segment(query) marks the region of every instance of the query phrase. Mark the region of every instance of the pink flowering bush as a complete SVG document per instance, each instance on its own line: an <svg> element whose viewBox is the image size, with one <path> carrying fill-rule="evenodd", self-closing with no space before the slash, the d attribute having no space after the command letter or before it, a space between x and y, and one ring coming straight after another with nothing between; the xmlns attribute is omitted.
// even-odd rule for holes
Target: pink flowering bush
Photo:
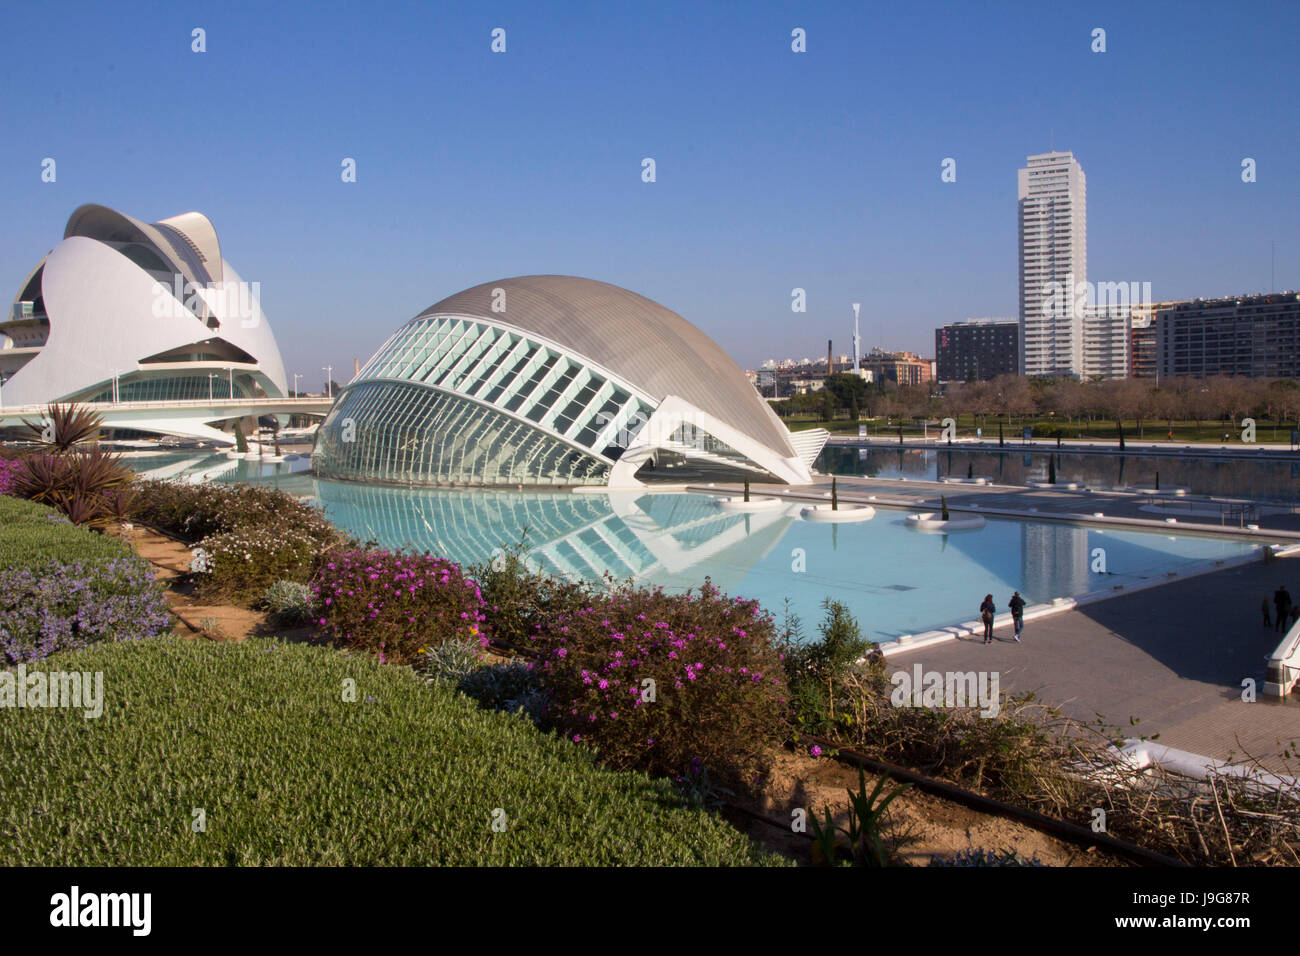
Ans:
<svg viewBox="0 0 1300 956"><path fill-rule="evenodd" d="M377 549L352 550L330 554L312 581L313 602L320 612L316 625L341 646L372 652L388 663L405 664L415 662L423 649L454 639L481 641L485 606L477 583L466 577L459 566L443 558Z"/></svg>
<svg viewBox="0 0 1300 956"><path fill-rule="evenodd" d="M709 772L735 782L756 765L761 755L782 742L788 727L787 689L773 622L754 600L729 599L707 582L697 593L672 594L625 585L607 594L591 595L587 604L535 624L528 642L542 656L532 665L549 699L547 719L569 739L595 747L606 764L667 775L680 773L698 760Z"/></svg>

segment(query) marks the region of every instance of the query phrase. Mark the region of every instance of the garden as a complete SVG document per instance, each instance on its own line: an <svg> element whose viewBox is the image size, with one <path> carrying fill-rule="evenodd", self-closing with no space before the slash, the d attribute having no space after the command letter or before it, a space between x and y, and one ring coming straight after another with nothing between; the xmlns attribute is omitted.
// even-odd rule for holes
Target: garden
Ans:
<svg viewBox="0 0 1300 956"><path fill-rule="evenodd" d="M746 815L773 823L772 769L780 761L827 761L841 747L1068 821L1095 804L1120 808L1111 832L1188 862L1218 862L1246 851L1258 862L1291 863L1296 821L1279 828L1277 802L1242 789L1230 792L1222 837L1206 828L1190 795L1117 785L1106 756L1114 731L1074 726L1031 700L1007 700L1002 717L890 707L884 664L844 607L829 601L813 636L787 609L780 619L751 600L725 595L710 584L674 593L621 581L596 585L552 578L529 570L519 545L489 564L466 568L437 555L394 551L344 535L312 504L271 488L139 480L115 457L92 443L97 427L77 409L50 408L54 438L0 462L0 666L104 673L104 717L93 721L67 710L0 710L0 757L13 772L0 797L0 827L16 861L40 865L341 864L763 864L796 860L874 866L902 863L907 838L889 825L906 789L882 774L849 790L836 818L813 806L802 850L775 855L733 824ZM164 585L121 535L133 527L180 544L189 561L178 580L208 600L258 609L271 629L298 639L209 640L178 625ZM999 846L948 861L954 865L1021 865ZM1106 772L1083 780L1076 770L1089 763Z"/></svg>

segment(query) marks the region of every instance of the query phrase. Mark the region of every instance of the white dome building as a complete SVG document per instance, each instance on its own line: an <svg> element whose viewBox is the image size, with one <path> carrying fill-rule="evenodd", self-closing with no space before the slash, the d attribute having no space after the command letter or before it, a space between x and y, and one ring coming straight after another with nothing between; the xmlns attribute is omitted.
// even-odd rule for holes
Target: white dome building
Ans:
<svg viewBox="0 0 1300 956"><path fill-rule="evenodd" d="M105 424L163 434L227 441L231 440L214 426L240 414L193 407L219 399L281 398L288 394L282 362L274 337L258 301L257 284L247 285L222 256L216 232L207 217L192 211L150 225L101 205L80 206L69 218L63 238L23 283L6 321L0 321L0 396L6 409L57 402L137 403L130 416L105 414ZM167 402L174 407L141 412L143 402Z"/></svg>
<svg viewBox="0 0 1300 956"><path fill-rule="evenodd" d="M811 482L810 467L829 435L824 429L790 433L734 362L707 335L675 313L631 291L588 279L563 276L526 276L482 284L435 303L396 332L343 390L317 434L312 466L321 477L435 486L601 486L633 488L663 482L754 480L795 484Z"/></svg>

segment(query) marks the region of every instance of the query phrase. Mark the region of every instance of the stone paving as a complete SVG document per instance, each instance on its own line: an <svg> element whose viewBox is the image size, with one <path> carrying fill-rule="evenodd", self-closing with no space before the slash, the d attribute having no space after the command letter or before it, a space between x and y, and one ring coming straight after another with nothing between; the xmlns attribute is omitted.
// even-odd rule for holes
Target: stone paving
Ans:
<svg viewBox="0 0 1300 956"><path fill-rule="evenodd" d="M1261 561L1098 602L1028 623L1018 645L1007 627L999 629L991 646L975 636L895 654L888 659L890 669L921 665L939 671L997 670L1003 692L1034 692L1079 720L1098 716L1132 736L1158 736L1161 744L1220 759L1237 761L1252 755L1270 770L1287 772L1282 753L1300 743L1300 700L1263 697L1264 660L1283 635L1261 625L1260 603L1281 583L1295 596L1300 585L1300 559L1284 559L1266 565ZM1242 702L1242 679L1256 681L1257 702ZM1290 772L1300 772L1300 760L1290 761Z"/></svg>

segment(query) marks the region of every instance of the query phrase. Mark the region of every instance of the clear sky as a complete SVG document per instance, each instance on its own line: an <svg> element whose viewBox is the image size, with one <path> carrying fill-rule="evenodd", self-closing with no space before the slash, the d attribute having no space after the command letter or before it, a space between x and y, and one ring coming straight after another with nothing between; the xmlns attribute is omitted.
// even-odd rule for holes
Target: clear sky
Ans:
<svg viewBox="0 0 1300 956"><path fill-rule="evenodd" d="M1016 173L1029 153L1072 149L1087 173L1089 279L1150 282L1156 300L1269 290L1271 239L1276 241L1276 288L1300 287L1300 71L1295 48L1300 4L1279 2L963 3L237 3L11 3L0 14L9 55L0 102L1 277L13 294L80 203L97 202L150 221L195 209L212 218L226 257L260 292L288 370L318 389L326 363L343 382L400 325L433 302L473 284L524 273L574 273L628 287L677 311L712 335L742 365L849 348L851 302L862 302L864 342L933 353L933 328L949 320L1017 314ZM792 288L807 290L808 313L791 313ZM957 182L940 182L943 158L957 159ZM1242 158L1257 160L1257 182L1241 182ZM807 53L791 52L792 29L806 29ZM490 52L493 28L506 29L506 53ZM357 183L341 182L343 158L356 159ZM43 158L57 160L57 182L41 182ZM207 53L191 52L193 28L205 29ZM642 158L656 160L657 182L642 182ZM1106 53L1091 52L1095 27L1106 29Z"/></svg>

